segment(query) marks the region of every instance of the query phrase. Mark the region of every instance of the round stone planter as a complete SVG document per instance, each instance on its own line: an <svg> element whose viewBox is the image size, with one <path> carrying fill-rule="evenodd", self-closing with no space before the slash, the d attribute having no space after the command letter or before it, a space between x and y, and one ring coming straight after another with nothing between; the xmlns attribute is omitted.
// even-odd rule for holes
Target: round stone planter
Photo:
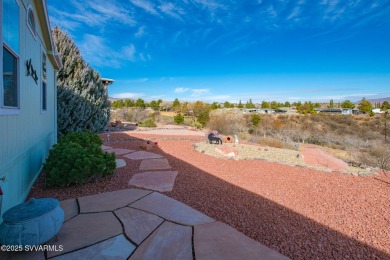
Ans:
<svg viewBox="0 0 390 260"><path fill-rule="evenodd" d="M58 200L51 198L44 198L42 199L31 199L27 202L18 205L5 212L3 216L3 222L0 227L0 244L7 245L37 245L45 243L56 235L62 225L64 218L64 213L59 204Z"/></svg>

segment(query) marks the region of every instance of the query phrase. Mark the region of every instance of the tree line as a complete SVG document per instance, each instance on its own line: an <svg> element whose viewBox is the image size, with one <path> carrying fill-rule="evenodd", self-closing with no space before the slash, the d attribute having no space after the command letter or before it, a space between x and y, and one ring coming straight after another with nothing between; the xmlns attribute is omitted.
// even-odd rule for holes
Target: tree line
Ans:
<svg viewBox="0 0 390 260"><path fill-rule="evenodd" d="M358 104L357 106L349 100L346 100L340 103L336 103L332 100L327 103L314 103L310 101L301 102L301 101L291 103L287 101L283 103L275 101L263 101L257 105L250 98L244 105L240 99L238 104L227 101L223 103L214 102L210 104L199 101L196 101L206 104L208 104L210 109L231 108L245 108L249 109L258 107L266 109L267 108L273 109L294 107L298 113L307 114L311 114L316 113L316 108L347 108L352 109L357 108L364 113L370 113L373 108L380 108L384 110L390 109L390 103L387 101L373 104L364 97ZM183 109L191 102L180 102L177 97L173 102L164 101L160 99L156 101L154 100L147 102L140 98L136 100L130 99L122 99L111 102L113 108L137 107L144 108L149 107L155 110L161 110L181 112L192 109Z"/></svg>

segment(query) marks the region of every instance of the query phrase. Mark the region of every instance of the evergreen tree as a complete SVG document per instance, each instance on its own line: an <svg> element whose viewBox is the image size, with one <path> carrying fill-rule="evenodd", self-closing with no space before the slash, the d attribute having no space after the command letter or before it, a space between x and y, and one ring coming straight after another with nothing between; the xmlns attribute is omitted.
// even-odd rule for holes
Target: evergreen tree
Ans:
<svg viewBox="0 0 390 260"><path fill-rule="evenodd" d="M262 101L261 106L261 108L270 108L270 106L269 102L265 101Z"/></svg>
<svg viewBox="0 0 390 260"><path fill-rule="evenodd" d="M244 107L240 99L238 106L236 107L241 108L243 108Z"/></svg>
<svg viewBox="0 0 390 260"><path fill-rule="evenodd" d="M110 117L110 103L99 73L90 67L83 59L78 48L70 37L57 26L52 31L52 35L57 49L62 55L63 68L58 72L57 83L57 104L58 137L70 132L84 131L88 130L94 132L99 132L103 131Z"/></svg>
<svg viewBox="0 0 390 260"><path fill-rule="evenodd" d="M159 103L154 100L152 100L149 104L150 107L154 110L158 110L159 108Z"/></svg>
<svg viewBox="0 0 390 260"><path fill-rule="evenodd" d="M221 108L221 105L217 102L213 102L211 105L211 109L214 109L212 110L217 109Z"/></svg>
<svg viewBox="0 0 390 260"><path fill-rule="evenodd" d="M383 110L387 110L390 109L390 103L388 101L384 101L381 106L382 111Z"/></svg>
<svg viewBox="0 0 390 260"><path fill-rule="evenodd" d="M284 104L285 107L291 107L291 106L290 102L286 101Z"/></svg>
<svg viewBox="0 0 390 260"><path fill-rule="evenodd" d="M364 113L370 113L372 109L372 105L371 102L370 102L364 98L359 102L358 109L359 107L359 111L360 110Z"/></svg>
<svg viewBox="0 0 390 260"><path fill-rule="evenodd" d="M297 104L297 109L298 113L303 114L314 114L317 112L313 109L315 108L313 103L309 101L307 102L303 102L305 103L298 106ZM299 101L298 103L300 103Z"/></svg>
<svg viewBox="0 0 390 260"><path fill-rule="evenodd" d="M269 106L271 107L269 108L276 109L280 106L279 105L278 102L274 101L273 101L271 102L270 102Z"/></svg>
<svg viewBox="0 0 390 260"><path fill-rule="evenodd" d="M135 106L141 108L145 108L146 106L145 101L143 99L139 98L138 98L135 103Z"/></svg>
<svg viewBox="0 0 390 260"><path fill-rule="evenodd" d="M251 99L249 99L249 102L248 100L245 106L247 108L255 108L255 105L253 103Z"/></svg>
<svg viewBox="0 0 390 260"><path fill-rule="evenodd" d="M314 108L321 108L321 104L317 102L315 103L314 104Z"/></svg>
<svg viewBox="0 0 390 260"><path fill-rule="evenodd" d="M134 101L131 99L126 99L124 102L124 106L127 107L134 107Z"/></svg>
<svg viewBox="0 0 390 260"><path fill-rule="evenodd" d="M342 108L348 108L352 109L356 107L355 106L350 100L346 100L342 102L341 105Z"/></svg>
<svg viewBox="0 0 390 260"><path fill-rule="evenodd" d="M334 102L332 98L329 103L329 108L334 108Z"/></svg>
<svg viewBox="0 0 390 260"><path fill-rule="evenodd" d="M180 105L181 107L180 101L176 98L173 102L172 107L173 105L173 109L176 111L179 111L180 109Z"/></svg>
<svg viewBox="0 0 390 260"><path fill-rule="evenodd" d="M227 101L225 101L224 104L224 108L230 108L231 107L231 103Z"/></svg>

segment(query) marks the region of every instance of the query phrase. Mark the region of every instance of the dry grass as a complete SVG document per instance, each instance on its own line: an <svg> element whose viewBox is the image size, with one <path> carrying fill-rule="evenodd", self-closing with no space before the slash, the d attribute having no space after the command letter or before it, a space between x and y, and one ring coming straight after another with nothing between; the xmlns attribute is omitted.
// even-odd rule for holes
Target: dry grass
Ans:
<svg viewBox="0 0 390 260"><path fill-rule="evenodd" d="M230 111L225 111L215 110L210 115L210 120L208 127L213 130L217 130L223 134L239 134L241 139L245 139L270 146L280 148L291 148L297 143L307 143L314 144L329 148L328 152L345 161L360 164L364 164L381 167L389 165L383 155L383 152L379 153L378 151L387 150L382 147L389 147L389 144L384 144L384 132L385 118L380 116L373 117L346 115L324 115L320 114L308 115L260 115L261 119L260 124L255 128L244 115ZM252 134L248 136L248 132Z"/></svg>
<svg viewBox="0 0 390 260"><path fill-rule="evenodd" d="M173 117L177 115L177 113L173 111L160 111L160 115L166 117Z"/></svg>

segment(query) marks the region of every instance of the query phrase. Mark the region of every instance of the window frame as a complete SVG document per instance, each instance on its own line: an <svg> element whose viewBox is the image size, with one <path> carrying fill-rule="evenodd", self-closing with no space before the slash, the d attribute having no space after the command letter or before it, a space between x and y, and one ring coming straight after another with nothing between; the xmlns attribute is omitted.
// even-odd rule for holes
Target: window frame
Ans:
<svg viewBox="0 0 390 260"><path fill-rule="evenodd" d="M0 115L19 115L20 113L20 59L20 55L15 52L3 39L3 33L2 28L3 22L1 22L0 31L0 61L1 59L0 66ZM18 103L17 107L4 106L4 98L3 65L4 67L3 60L4 56L3 49L5 48L16 58L17 66L17 97ZM20 13L21 6L18 0L15 0L15 2L18 6L18 16L19 14L18 21L20 27L20 22L21 18ZM3 21L3 2L4 1L0 0L0 20ZM20 52L20 42L21 38L20 35L21 31L19 27L19 33L18 37L19 37L18 46Z"/></svg>
<svg viewBox="0 0 390 260"><path fill-rule="evenodd" d="M36 27L36 21L35 16L32 5L30 4L28 4L26 14L26 24L28 28L33 36L35 40L37 36ZM30 22L30 12L32 15L34 26L33 24L34 28L31 27Z"/></svg>

